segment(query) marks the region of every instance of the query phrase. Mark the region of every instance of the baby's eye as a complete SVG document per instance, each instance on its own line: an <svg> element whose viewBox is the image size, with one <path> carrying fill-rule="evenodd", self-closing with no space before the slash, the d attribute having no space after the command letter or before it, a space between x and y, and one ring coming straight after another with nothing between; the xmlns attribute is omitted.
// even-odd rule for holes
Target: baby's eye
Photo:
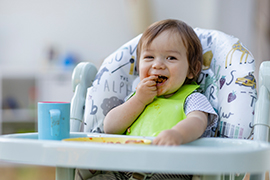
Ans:
<svg viewBox="0 0 270 180"><path fill-rule="evenodd" d="M168 56L167 59L170 60L176 60L176 58L172 56Z"/></svg>
<svg viewBox="0 0 270 180"><path fill-rule="evenodd" d="M155 57L151 56L145 56L144 59L153 59Z"/></svg>

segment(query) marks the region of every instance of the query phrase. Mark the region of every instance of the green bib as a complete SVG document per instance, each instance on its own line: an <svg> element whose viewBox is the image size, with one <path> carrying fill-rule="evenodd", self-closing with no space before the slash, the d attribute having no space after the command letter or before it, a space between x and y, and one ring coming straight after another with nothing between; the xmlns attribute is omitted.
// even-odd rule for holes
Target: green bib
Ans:
<svg viewBox="0 0 270 180"><path fill-rule="evenodd" d="M200 87L198 85L190 84L188 85L184 85L172 96L168 98L164 98L163 96L157 97L156 96L153 102L146 106L145 110L142 113L137 119L131 126L126 133L126 135L139 136L157 136L161 131L165 130L170 129L182 120L186 118L184 111L184 107L185 99L195 90Z"/></svg>

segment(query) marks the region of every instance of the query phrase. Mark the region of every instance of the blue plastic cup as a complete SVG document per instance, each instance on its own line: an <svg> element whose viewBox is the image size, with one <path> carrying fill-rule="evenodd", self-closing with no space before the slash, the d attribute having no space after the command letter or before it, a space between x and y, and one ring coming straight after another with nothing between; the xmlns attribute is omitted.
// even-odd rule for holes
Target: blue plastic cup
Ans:
<svg viewBox="0 0 270 180"><path fill-rule="evenodd" d="M70 136L70 103L66 102L57 102L45 101L43 102L38 102L38 139L43 140L60 140L71 137Z"/></svg>

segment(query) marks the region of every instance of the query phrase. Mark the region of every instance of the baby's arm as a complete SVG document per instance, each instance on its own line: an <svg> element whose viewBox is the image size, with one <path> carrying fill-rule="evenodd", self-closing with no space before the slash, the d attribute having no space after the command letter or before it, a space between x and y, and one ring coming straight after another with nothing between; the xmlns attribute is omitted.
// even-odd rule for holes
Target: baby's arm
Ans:
<svg viewBox="0 0 270 180"><path fill-rule="evenodd" d="M199 138L204 132L207 126L208 115L209 114L201 111L191 111L187 116L187 118L181 121L171 129L162 131L158 136L154 139L153 144L158 145L179 145L194 141L195 140Z"/></svg>
<svg viewBox="0 0 270 180"><path fill-rule="evenodd" d="M141 113L144 109L146 105L152 102L154 98L157 94L156 81L157 76L151 76L142 80L138 85L136 89L136 94L133 96L126 102L116 107L110 111L109 112L106 116L104 120L104 129L105 133L114 134L121 134L125 132L128 127L132 124Z"/></svg>

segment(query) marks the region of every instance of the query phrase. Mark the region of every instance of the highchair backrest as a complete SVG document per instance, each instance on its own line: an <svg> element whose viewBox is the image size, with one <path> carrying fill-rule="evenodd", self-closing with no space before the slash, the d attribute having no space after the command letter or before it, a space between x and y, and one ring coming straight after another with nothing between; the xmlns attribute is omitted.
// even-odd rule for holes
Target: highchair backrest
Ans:
<svg viewBox="0 0 270 180"><path fill-rule="evenodd" d="M254 112L255 102L257 97L256 88L256 81L254 77L255 62L253 57L249 50L236 38L219 31L194 28L201 42L203 49L203 64L202 71L198 80L203 92L209 100L216 111L219 115L219 121L214 129L212 129L212 136L216 135L221 137L246 139L250 137ZM135 88L136 81L138 81L138 72L136 68L136 47L141 35L139 35L128 42L106 58L98 71L91 87L87 91L85 103L84 125L83 132L103 132L103 120L106 114L113 108L123 103L125 99Z"/></svg>

